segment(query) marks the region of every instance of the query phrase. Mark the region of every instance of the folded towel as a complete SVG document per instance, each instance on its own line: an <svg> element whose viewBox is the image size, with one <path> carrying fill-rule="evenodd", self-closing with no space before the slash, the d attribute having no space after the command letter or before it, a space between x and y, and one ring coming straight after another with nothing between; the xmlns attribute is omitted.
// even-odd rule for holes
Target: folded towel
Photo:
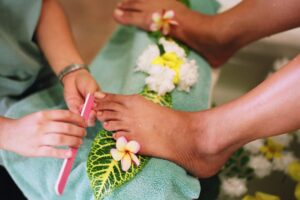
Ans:
<svg viewBox="0 0 300 200"><path fill-rule="evenodd" d="M7 170L28 199L32 200L51 199L63 199L68 200L72 199L85 200L93 199L93 195L89 183L86 171L86 161L91 144L97 132L102 128L98 123L96 127L88 129L88 135L79 151L64 194L60 197L56 196L54 189L55 184L60 168L62 164L62 160L46 158L27 158L5 151L0 151L0 155ZM114 35L102 52L97 56L91 66L91 71L101 86L104 91L115 93L130 94L140 92L144 83L144 75L133 71L136 60L141 53L151 42L145 33L134 28L121 27ZM188 199L194 199L198 197L200 192L199 180L187 174L185 170L173 163L160 159L151 159L144 169L132 180L113 192L104 199L109 200L127 199L136 200L144 199L148 200L169 199L175 200ZM189 94L182 92L174 92L174 108L191 111L204 109L208 108L211 80L211 70L209 65L200 57L196 53L191 52L190 57L196 60L199 66L199 71L200 77L198 83ZM17 118L36 111L48 109L67 108L63 102L62 89L58 84L56 86L32 95L12 106L5 115L8 117ZM201 11L207 11L214 14L217 3L210 0L204 0L200 1L194 0L191 5L195 5L202 4Z"/></svg>

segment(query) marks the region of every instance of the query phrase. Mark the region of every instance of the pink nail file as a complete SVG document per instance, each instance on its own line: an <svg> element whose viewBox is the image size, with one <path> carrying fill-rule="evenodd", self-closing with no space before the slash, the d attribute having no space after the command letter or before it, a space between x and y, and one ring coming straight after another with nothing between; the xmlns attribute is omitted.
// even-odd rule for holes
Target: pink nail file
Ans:
<svg viewBox="0 0 300 200"><path fill-rule="evenodd" d="M73 164L75 160L78 149L76 148L71 148L72 153L72 157L67 159L65 159L60 171L59 176L57 180L55 188L57 196L58 195L62 195L67 182L69 176L71 172ZM90 94L88 94L85 101L81 114L85 121L88 121L89 115L93 107L94 101L94 96Z"/></svg>

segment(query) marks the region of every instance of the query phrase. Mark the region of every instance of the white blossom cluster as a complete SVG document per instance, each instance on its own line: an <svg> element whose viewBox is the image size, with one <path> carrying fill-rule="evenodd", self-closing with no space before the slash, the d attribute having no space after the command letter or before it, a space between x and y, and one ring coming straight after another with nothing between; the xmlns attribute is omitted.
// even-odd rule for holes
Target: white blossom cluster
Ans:
<svg viewBox="0 0 300 200"><path fill-rule="evenodd" d="M259 139L246 144L243 148L250 153L250 159L247 165L254 171L254 175L258 178L263 178L269 175L274 171L280 171L284 173L288 173L288 169L289 165L297 160L297 159L293 152L287 150L294 138L292 134L284 134L282 135L276 136L268 138L274 142L283 146L282 155L278 158L276 157L272 159L267 159L261 151L261 148L266 145L267 139ZM247 192L247 182L244 178L232 177L229 178L223 177L222 180L221 188L224 194L225 194L229 197L236 198L240 197ZM300 141L300 130L296 134Z"/></svg>
<svg viewBox="0 0 300 200"><path fill-rule="evenodd" d="M189 92L191 87L197 82L199 76L198 73L198 67L195 60L188 60L185 52L183 48L179 46L176 42L161 38L158 43L163 46L165 53L175 53L178 58L182 61L179 72L179 80L178 84L174 83L174 77L176 76L176 72L168 66L163 66L159 64L153 64L153 60L161 56L159 48L157 45L150 45L140 56L137 61L137 66L136 71L140 71L148 74L149 76L144 80L149 89L158 93L158 95L163 95L174 90L177 85L179 91L184 91Z"/></svg>
<svg viewBox="0 0 300 200"><path fill-rule="evenodd" d="M253 155L250 158L249 167L253 168L254 172L257 177L262 178L269 175L273 170L281 171L286 173L289 165L293 162L297 160L297 159L292 152L286 151L282 151L282 155L278 158L274 158L273 160L269 160L263 156L259 154L261 147L265 144L265 140L264 139L260 139L251 142L245 145L244 149L248 151ZM270 139L278 144L282 145L285 148L289 147L293 139L293 135L289 134L282 134L284 135L275 136L268 139Z"/></svg>

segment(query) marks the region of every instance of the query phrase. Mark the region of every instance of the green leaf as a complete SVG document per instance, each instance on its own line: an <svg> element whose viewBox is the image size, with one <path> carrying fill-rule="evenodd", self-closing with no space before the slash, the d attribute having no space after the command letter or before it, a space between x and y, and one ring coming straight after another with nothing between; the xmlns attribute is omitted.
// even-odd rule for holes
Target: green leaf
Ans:
<svg viewBox="0 0 300 200"><path fill-rule="evenodd" d="M110 154L110 150L116 146L116 142L112 137L112 133L104 130L101 130L97 135L93 143L88 157L87 166L87 171L90 182L94 192L95 199L99 200L104 198L105 196L131 179L145 166L149 159L148 157L138 156L142 164L138 167L132 165L130 169L126 173L122 171L121 167L120 162L115 161Z"/></svg>
<svg viewBox="0 0 300 200"><path fill-rule="evenodd" d="M90 184L94 192L95 200L101 200L110 193L129 181L137 175L143 168L151 158L143 156L139 156L140 162L140 166L132 165L130 169L126 172L122 171L120 162L115 161L112 157L110 153L111 149L116 147L116 143L112 136L112 132L101 130L96 136L94 140L91 148L89 154L87 162L87 172L90 182ZM163 96L161 96L145 87L140 94L149 100L162 106L172 107L172 99L171 94L167 94Z"/></svg>

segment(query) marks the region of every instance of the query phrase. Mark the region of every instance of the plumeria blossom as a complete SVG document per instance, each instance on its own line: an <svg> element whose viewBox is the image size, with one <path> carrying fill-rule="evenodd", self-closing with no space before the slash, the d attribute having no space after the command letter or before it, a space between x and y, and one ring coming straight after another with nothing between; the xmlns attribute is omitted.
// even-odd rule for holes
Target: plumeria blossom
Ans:
<svg viewBox="0 0 300 200"><path fill-rule="evenodd" d="M156 92L160 95L164 95L174 90L178 85L178 90L189 92L191 87L196 84L199 77L198 72L198 68L197 64L195 60L188 60L184 49L180 47L177 43L172 40L168 40L165 38L160 38L159 43L164 48L164 52L161 56L158 46L154 45L150 45L142 54L138 59L136 71L140 71L145 73L149 75L145 80L146 83L149 89Z"/></svg>
<svg viewBox="0 0 300 200"><path fill-rule="evenodd" d="M125 137L120 137L119 139L118 137L116 144L116 148L111 149L110 153L115 161L121 161L121 166L123 171L128 171L132 164L132 162L137 166L141 165L140 164L140 162L138 158L135 154L140 150L140 144L135 141L130 141L128 142Z"/></svg>
<svg viewBox="0 0 300 200"><path fill-rule="evenodd" d="M290 134L284 134L280 135L272 137L271 138L273 141L284 146L284 147L288 147L291 143L293 140L293 136Z"/></svg>
<svg viewBox="0 0 300 200"><path fill-rule="evenodd" d="M265 193L260 192L256 192L254 196L250 196L250 195L245 196L242 200L280 200L280 197L273 195Z"/></svg>
<svg viewBox="0 0 300 200"><path fill-rule="evenodd" d="M297 159L293 153L291 152L284 152L280 158L277 158L273 160L273 169L275 170L282 171L286 173L288 170L288 166L292 163L296 161Z"/></svg>
<svg viewBox="0 0 300 200"><path fill-rule="evenodd" d="M282 154L284 147L282 144L276 142L270 138L269 138L264 146L261 147L260 150L265 156L268 159L279 158L283 155Z"/></svg>
<svg viewBox="0 0 300 200"><path fill-rule="evenodd" d="M271 173L272 169L272 163L263 156L259 155L257 156L251 156L248 164L253 170L254 168L254 172L257 177L262 178L269 175Z"/></svg>
<svg viewBox="0 0 300 200"><path fill-rule="evenodd" d="M221 187L224 193L231 197L239 197L246 193L247 192L246 181L245 179L241 179L236 177L231 177L233 178L229 178L222 181L222 183Z"/></svg>
<svg viewBox="0 0 300 200"><path fill-rule="evenodd" d="M150 26L150 30L154 32L157 31L161 31L163 35L168 35L171 29L171 25L176 26L178 25L178 22L174 20L175 14L176 13L172 10L166 10L168 11L163 10L162 13L158 12L154 12L152 15L152 23Z"/></svg>
<svg viewBox="0 0 300 200"><path fill-rule="evenodd" d="M265 141L263 139L260 139L253 141L245 145L244 148L246 150L253 154L256 154L260 152L260 148L263 146Z"/></svg>
<svg viewBox="0 0 300 200"><path fill-rule="evenodd" d="M288 175L294 180L298 182L300 182L300 161L296 161L296 162L291 163L288 168Z"/></svg>

